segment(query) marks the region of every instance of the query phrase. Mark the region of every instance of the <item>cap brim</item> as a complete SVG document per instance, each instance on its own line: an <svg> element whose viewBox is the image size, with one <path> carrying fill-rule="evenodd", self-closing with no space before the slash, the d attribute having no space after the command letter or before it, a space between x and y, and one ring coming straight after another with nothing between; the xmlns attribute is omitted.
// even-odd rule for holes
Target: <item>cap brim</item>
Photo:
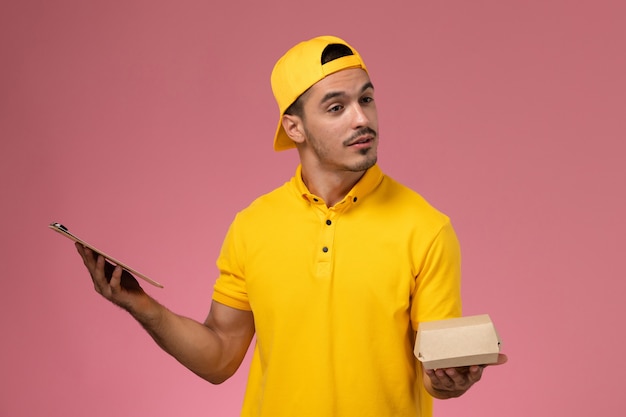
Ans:
<svg viewBox="0 0 626 417"><path fill-rule="evenodd" d="M282 125L282 117L279 119L274 141L274 151L281 151L290 149L295 148L295 142L289 138L284 129Z"/></svg>

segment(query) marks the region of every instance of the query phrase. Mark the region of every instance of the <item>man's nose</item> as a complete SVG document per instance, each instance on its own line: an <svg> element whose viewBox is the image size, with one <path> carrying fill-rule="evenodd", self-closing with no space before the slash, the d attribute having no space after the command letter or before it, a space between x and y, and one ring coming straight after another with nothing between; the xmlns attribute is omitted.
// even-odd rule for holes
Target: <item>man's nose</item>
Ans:
<svg viewBox="0 0 626 417"><path fill-rule="evenodd" d="M368 125L369 120L365 112L360 103L356 103L352 106L353 110L352 124L354 128L358 128Z"/></svg>

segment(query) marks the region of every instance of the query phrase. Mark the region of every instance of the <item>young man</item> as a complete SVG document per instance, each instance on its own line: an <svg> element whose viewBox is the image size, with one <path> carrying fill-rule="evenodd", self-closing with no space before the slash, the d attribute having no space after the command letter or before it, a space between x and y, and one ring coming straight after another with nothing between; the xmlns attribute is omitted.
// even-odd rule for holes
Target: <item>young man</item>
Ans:
<svg viewBox="0 0 626 417"><path fill-rule="evenodd" d="M457 398L481 378L483 367L423 371L413 355L414 334L420 322L461 316L459 243L448 218L429 205L422 197L383 174L377 163L378 125L374 88L362 58L355 49L337 37L323 36L296 45L277 62L272 74L272 86L281 114L274 142L275 150L296 148L301 162L290 182L259 198L237 215L227 234L217 263L221 273L215 285L212 306L204 324L172 313L137 286L121 287L122 270L117 267L109 278L105 274L105 260L77 244L78 249L99 293L131 313L163 349L199 376L213 383L221 383L236 372L255 333L257 337L242 416L395 416L431 416L432 398Z"/></svg>

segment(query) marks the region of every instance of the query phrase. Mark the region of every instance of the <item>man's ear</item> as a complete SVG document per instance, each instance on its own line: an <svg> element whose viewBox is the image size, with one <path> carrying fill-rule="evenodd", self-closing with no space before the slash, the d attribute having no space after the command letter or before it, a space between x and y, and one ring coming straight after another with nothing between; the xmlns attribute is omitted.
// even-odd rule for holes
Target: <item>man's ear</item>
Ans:
<svg viewBox="0 0 626 417"><path fill-rule="evenodd" d="M305 138L302 120L300 117L294 115L284 114L281 119L283 128L288 136L292 140L296 143L300 143L304 142Z"/></svg>

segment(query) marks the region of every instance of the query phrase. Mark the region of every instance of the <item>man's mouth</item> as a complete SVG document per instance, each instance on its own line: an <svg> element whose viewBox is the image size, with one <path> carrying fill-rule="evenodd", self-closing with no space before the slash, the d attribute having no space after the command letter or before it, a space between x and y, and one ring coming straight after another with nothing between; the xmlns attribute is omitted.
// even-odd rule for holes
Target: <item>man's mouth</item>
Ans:
<svg viewBox="0 0 626 417"><path fill-rule="evenodd" d="M346 141L345 146L361 146L370 144L376 138L376 133L373 129L369 128L364 128L357 132L355 136Z"/></svg>
<svg viewBox="0 0 626 417"><path fill-rule="evenodd" d="M360 138L354 141L350 142L348 146L356 146L360 145L369 144L374 139L371 137L363 137L365 138Z"/></svg>

